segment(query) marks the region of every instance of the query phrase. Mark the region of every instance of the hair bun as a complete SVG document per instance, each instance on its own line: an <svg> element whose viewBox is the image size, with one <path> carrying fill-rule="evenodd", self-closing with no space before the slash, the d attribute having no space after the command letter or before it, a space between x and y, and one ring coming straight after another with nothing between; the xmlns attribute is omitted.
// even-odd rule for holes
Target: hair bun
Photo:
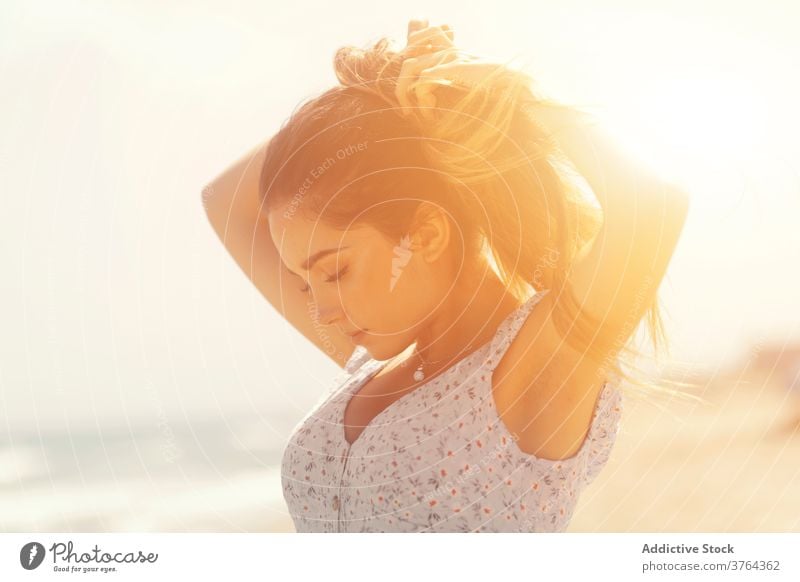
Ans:
<svg viewBox="0 0 800 582"><path fill-rule="evenodd" d="M382 38L371 47L366 49L353 46L346 46L338 49L334 58L334 68L336 76L342 86L352 88L359 89L376 96L392 106L398 106L396 97L394 93L399 75L402 68L403 56L401 52L394 50L389 38Z"/></svg>
<svg viewBox="0 0 800 582"><path fill-rule="evenodd" d="M334 58L334 66L336 75L340 83L345 86L359 86L379 82L385 78L396 78L399 73L399 66L401 62L400 53L392 50L389 39L383 37L373 46L367 49L351 46L340 47L337 51ZM397 66L396 70L389 70L394 62Z"/></svg>

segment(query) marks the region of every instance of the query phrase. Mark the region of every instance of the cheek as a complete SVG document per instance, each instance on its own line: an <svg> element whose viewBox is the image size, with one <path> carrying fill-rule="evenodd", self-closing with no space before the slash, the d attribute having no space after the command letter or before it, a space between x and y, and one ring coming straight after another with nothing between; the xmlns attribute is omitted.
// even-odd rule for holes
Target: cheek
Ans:
<svg viewBox="0 0 800 582"><path fill-rule="evenodd" d="M430 273L421 273L416 270L413 264L409 264L404 267L394 269L390 276L386 274L380 284L381 301L380 309L387 313L386 317L390 319L395 329L407 331L416 327L425 321L435 309L439 301L440 295L436 282L432 280Z"/></svg>
<svg viewBox="0 0 800 582"><path fill-rule="evenodd" d="M427 300L431 294L426 293L418 274L413 272L413 265L401 261L392 263L391 256L387 257L372 252L370 258L353 269L352 276L341 290L343 306L353 321L362 328L378 330L385 333L403 333L425 316Z"/></svg>

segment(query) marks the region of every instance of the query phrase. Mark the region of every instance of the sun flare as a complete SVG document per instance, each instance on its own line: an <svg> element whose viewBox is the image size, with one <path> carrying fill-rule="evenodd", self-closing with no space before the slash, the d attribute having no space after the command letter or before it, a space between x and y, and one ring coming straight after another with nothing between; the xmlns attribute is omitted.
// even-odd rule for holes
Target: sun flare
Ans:
<svg viewBox="0 0 800 582"><path fill-rule="evenodd" d="M745 85L742 81L718 77L714 78L672 78L650 83L621 106L619 111L609 111L615 132L637 157L660 173L677 183L688 185L696 184L715 172L716 168L740 168L755 161L761 152L765 143L766 107L754 89ZM725 193L726 188L699 188L702 197Z"/></svg>

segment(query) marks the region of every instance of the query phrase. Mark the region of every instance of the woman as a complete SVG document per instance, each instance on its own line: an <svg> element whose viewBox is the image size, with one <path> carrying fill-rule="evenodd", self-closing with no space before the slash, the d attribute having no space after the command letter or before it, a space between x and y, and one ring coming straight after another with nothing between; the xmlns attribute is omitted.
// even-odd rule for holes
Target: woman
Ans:
<svg viewBox="0 0 800 582"><path fill-rule="evenodd" d="M654 343L658 332L657 290L680 234L688 206L687 196L624 156L585 113L534 96L530 77L506 66L481 60L455 48L451 28L412 20L405 49L393 52L385 38L368 50L340 48L334 61L340 85L303 104L273 137L212 182L203 194L208 216L227 248L262 293L299 331L346 370L346 377L295 429L282 460L284 496L298 531L564 531L582 491L608 460L621 415L621 357L639 323L647 314ZM567 178L570 164L587 180L601 208L594 207Z"/></svg>

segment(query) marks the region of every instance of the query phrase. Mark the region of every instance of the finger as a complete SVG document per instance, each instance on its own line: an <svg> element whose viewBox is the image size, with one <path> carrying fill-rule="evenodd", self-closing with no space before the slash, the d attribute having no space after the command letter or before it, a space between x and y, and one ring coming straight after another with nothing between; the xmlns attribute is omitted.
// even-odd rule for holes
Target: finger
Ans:
<svg viewBox="0 0 800 582"><path fill-rule="evenodd" d="M428 27L413 32L408 35L408 44L418 44L422 42L429 42L427 39L431 37L441 37L441 41L450 42L451 40L450 36L440 27Z"/></svg>
<svg viewBox="0 0 800 582"><path fill-rule="evenodd" d="M397 80L396 92L405 97L409 88L416 80L422 70L434 67L443 63L450 62L457 58L458 52L456 49L452 48L433 53L421 55L417 57L404 59Z"/></svg>
<svg viewBox="0 0 800 582"><path fill-rule="evenodd" d="M416 106L419 113L422 117L429 120L432 119L434 110L436 106L437 102L434 92L438 85L439 78L428 78L420 77L418 81L412 87L416 101Z"/></svg>
<svg viewBox="0 0 800 582"><path fill-rule="evenodd" d="M453 30L451 26L447 24L443 24L438 26L430 26L427 19L416 19L409 21L407 36L416 33L420 32L426 29L432 29L437 28L442 30L452 38L453 34Z"/></svg>
<svg viewBox="0 0 800 582"><path fill-rule="evenodd" d="M418 74L417 82L410 86L416 98L417 106L422 108L420 111L424 117L430 118L437 103L434 91L441 86L452 86L455 82L447 76L442 74L447 68L454 65L447 63L453 63L456 67L455 71L458 71L458 64L452 62L457 60L456 55L449 55L432 66L421 70Z"/></svg>
<svg viewBox="0 0 800 582"><path fill-rule="evenodd" d="M454 48L420 56L412 58L405 59L401 68L397 81L395 93L398 101L401 107L409 107L413 106L408 97L408 93L410 89L415 83L419 83L419 75L422 70L434 67L438 65L452 61L457 58L457 52ZM415 89L415 94L420 89L423 95L425 90L420 87ZM429 83L421 83L423 85Z"/></svg>
<svg viewBox="0 0 800 582"><path fill-rule="evenodd" d="M407 54L415 55L427 52L453 47L453 43L450 37L438 27L430 27L412 34L409 37L406 48Z"/></svg>
<svg viewBox="0 0 800 582"><path fill-rule="evenodd" d="M428 19L411 19L408 24L407 36L410 36L413 32L424 29L428 26Z"/></svg>
<svg viewBox="0 0 800 582"><path fill-rule="evenodd" d="M441 26L428 26L427 20L423 21L412 21L409 25L407 36L409 39L413 35L418 35L426 31L441 30L452 42L454 39L454 32L450 26L446 24L442 24Z"/></svg>
<svg viewBox="0 0 800 582"><path fill-rule="evenodd" d="M418 44L411 44L404 49L404 55L407 57L415 57L433 53L444 50L452 49L455 47L448 41L444 41L440 38L433 38Z"/></svg>

